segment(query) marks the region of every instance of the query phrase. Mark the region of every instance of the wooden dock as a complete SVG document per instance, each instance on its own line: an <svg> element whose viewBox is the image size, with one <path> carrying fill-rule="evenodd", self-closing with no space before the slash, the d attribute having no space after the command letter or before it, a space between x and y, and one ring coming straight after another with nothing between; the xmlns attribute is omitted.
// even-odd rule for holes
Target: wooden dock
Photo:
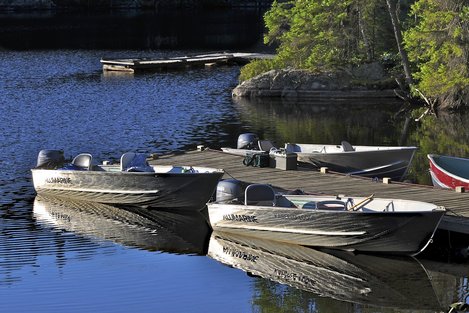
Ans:
<svg viewBox="0 0 469 313"><path fill-rule="evenodd" d="M215 53L211 54L207 54L188 56L182 56L178 57L157 59L145 58L127 58L113 59L103 58L100 60L104 71L114 71L135 73L136 72L154 71L173 70L196 67L204 67L218 65L245 64L254 59L261 59L272 58L274 55L255 53Z"/></svg>
<svg viewBox="0 0 469 313"><path fill-rule="evenodd" d="M447 212L439 228L446 230L469 234L469 193L463 193L422 185L395 182L385 183L368 178L337 173L321 173L315 170L300 167L296 170L287 171L270 167L261 168L242 165L243 157L229 154L216 150L207 149L199 151L191 151L179 154L161 156L150 162L151 164L204 166L224 169L226 173L224 178L234 178L245 182L270 184L279 191L288 191L300 189L308 193L318 193L349 196L368 196L373 193L375 197L388 198L397 198L429 202L446 207Z"/></svg>

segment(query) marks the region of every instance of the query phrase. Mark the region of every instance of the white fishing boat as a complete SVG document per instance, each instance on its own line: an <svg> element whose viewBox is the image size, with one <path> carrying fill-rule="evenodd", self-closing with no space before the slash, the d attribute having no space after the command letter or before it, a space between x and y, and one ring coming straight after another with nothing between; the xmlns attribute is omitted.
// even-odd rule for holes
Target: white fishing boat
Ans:
<svg viewBox="0 0 469 313"><path fill-rule="evenodd" d="M122 155L120 164L112 165L94 165L91 154L81 154L75 157L70 164L65 164L62 150L42 150L39 154L37 167L31 170L35 190L39 194L85 201L123 205L133 205L160 208L194 209L200 210L210 198L215 191L217 183L224 173L222 169L186 166L150 166L146 161L145 154L127 153Z"/></svg>
<svg viewBox="0 0 469 313"><path fill-rule="evenodd" d="M297 153L297 161L311 164L316 168L327 167L332 171L368 177L387 177L398 181L403 179L407 172L417 148L414 146L354 146L343 140L340 145L285 143L285 150L289 153Z"/></svg>
<svg viewBox="0 0 469 313"><path fill-rule="evenodd" d="M403 180L411 163L417 147L413 146L352 146L348 141L342 141L340 145L328 144L318 144L286 143L283 148L277 148L270 140L261 140L253 133L242 134L238 137L237 148L232 148L224 147L220 149L227 153L243 156L255 153L274 153L279 150L288 154L296 154L297 161L317 168L326 167L330 170L336 172L373 178L377 177L380 178L387 177L397 181Z"/></svg>
<svg viewBox="0 0 469 313"><path fill-rule="evenodd" d="M368 197L352 197L276 194L270 185L254 184L247 186L245 190L234 181L221 181L217 188L216 201L208 204L209 219L213 229L272 240L308 246L354 251L413 255L423 251L430 242L445 212L444 208L430 203L409 200L376 198L372 195Z"/></svg>

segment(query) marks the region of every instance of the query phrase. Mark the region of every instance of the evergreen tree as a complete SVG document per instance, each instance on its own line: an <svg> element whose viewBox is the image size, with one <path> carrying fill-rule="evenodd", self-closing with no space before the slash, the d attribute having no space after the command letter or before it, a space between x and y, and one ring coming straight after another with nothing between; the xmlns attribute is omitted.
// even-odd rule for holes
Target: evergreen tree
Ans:
<svg viewBox="0 0 469 313"><path fill-rule="evenodd" d="M314 0L298 0L294 1L274 1L272 7L265 15L265 21L268 31L264 38L266 44L278 44L277 55L273 61L267 60L254 62L242 70L240 78L244 80L269 69L290 67L310 70L317 72L323 72L332 71L350 65L373 61L380 58L385 50L389 48L387 44L389 32L389 17L385 15L384 4L383 0Z"/></svg>
<svg viewBox="0 0 469 313"><path fill-rule="evenodd" d="M438 99L440 106L456 108L469 104L469 8L467 0L417 0L412 7L412 13L415 17L416 21L415 25L406 31L404 37L405 45L410 59L416 66L414 77L417 81L417 88L429 98Z"/></svg>

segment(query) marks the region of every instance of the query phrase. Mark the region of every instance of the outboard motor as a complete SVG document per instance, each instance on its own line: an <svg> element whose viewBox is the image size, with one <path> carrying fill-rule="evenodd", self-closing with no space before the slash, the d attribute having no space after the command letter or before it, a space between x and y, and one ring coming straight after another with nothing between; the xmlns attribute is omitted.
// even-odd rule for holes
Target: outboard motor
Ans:
<svg viewBox="0 0 469 313"><path fill-rule="evenodd" d="M257 135L253 133L246 133L239 135L237 143L237 149L250 149L248 150L255 149L259 150L258 143L259 139Z"/></svg>
<svg viewBox="0 0 469 313"><path fill-rule="evenodd" d="M227 179L225 180L221 180L217 185L215 199L218 202L226 202L228 203L237 200L241 203L244 199L245 190L248 184L238 180L234 179Z"/></svg>
<svg viewBox="0 0 469 313"><path fill-rule="evenodd" d="M63 166L65 162L64 153L62 150L41 150L38 155L37 164L36 168L41 169L55 169L59 168Z"/></svg>

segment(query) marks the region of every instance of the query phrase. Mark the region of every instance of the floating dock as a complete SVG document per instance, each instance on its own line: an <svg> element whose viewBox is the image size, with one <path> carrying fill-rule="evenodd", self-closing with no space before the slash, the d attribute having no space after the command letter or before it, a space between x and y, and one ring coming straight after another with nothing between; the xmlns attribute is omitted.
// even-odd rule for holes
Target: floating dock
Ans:
<svg viewBox="0 0 469 313"><path fill-rule="evenodd" d="M393 182L384 182L362 177L329 172L325 173L309 168L300 167L296 170L284 170L267 167L262 168L243 165L243 157L222 152L217 150L207 149L196 150L183 153L160 156L149 163L164 165L180 165L203 166L225 169L224 179L232 178L251 183L261 183L270 184L279 191L290 191L298 189L308 193L319 193L331 195L366 196L373 194L377 197L384 198L397 198L429 202L446 207L447 212L439 228L440 229L469 234L469 193L459 192L437 188L432 186Z"/></svg>
<svg viewBox="0 0 469 313"><path fill-rule="evenodd" d="M178 57L157 59L145 58L122 58L118 59L102 58L100 61L103 67L103 71L114 71L135 73L136 72L155 71L174 70L195 67L204 67L220 65L245 64L255 59L266 59L273 58L273 55L269 54L253 53L214 53L210 54L206 54L189 56L182 56Z"/></svg>

